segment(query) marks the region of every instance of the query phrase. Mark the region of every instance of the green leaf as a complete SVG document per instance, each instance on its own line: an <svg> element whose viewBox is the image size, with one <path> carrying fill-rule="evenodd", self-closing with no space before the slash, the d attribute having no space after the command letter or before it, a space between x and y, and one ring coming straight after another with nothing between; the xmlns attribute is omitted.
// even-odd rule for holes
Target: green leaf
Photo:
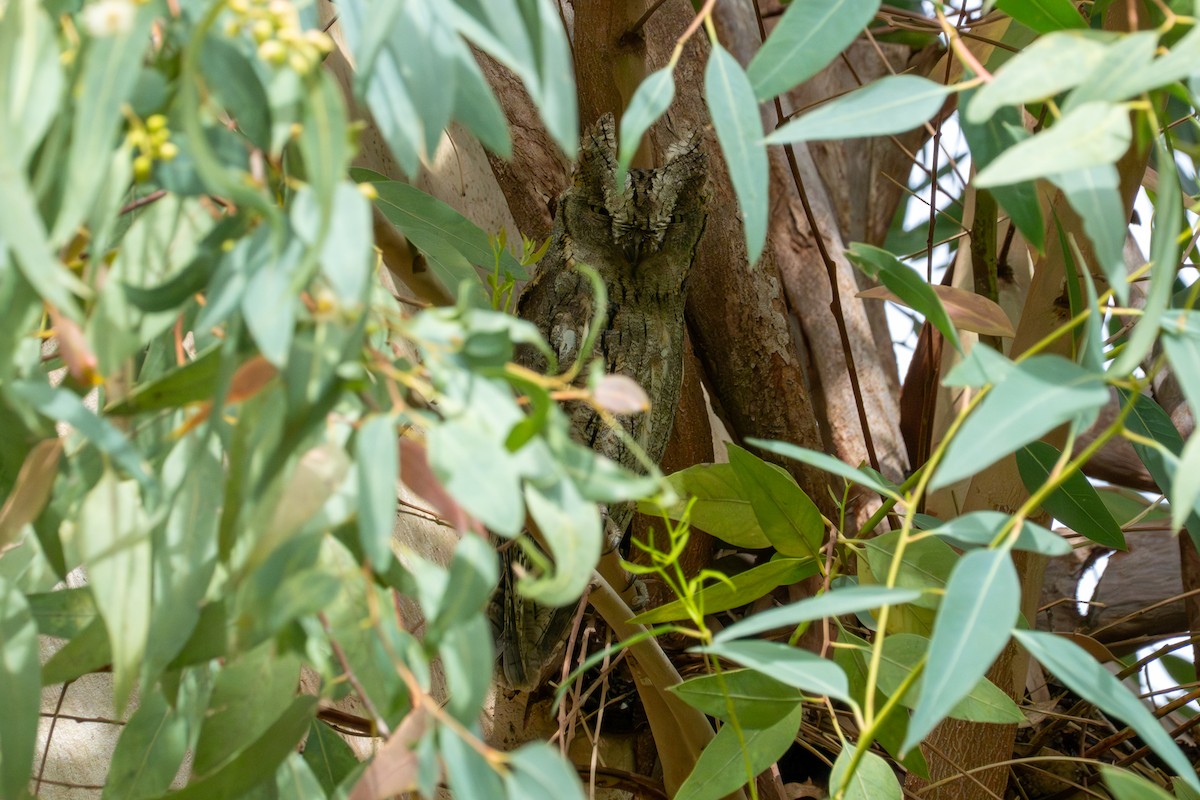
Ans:
<svg viewBox="0 0 1200 800"><path fill-rule="evenodd" d="M696 676L668 689L693 707L710 716L729 722L735 717L738 723L746 728L757 729L769 727L794 711L794 706L802 701L803 695L799 690L753 669L739 669L716 674Z"/></svg>
<svg viewBox="0 0 1200 800"><path fill-rule="evenodd" d="M973 125L985 125L1003 106L1012 106L1052 97L1095 76L1108 55L1108 44L1088 32L1057 32L1039 38L999 68L991 81L973 92L969 102L964 104L966 121Z"/></svg>
<svg viewBox="0 0 1200 800"><path fill-rule="evenodd" d="M1114 800L1173 800L1172 796L1157 785L1131 772L1102 764L1100 768L1105 784L1113 795Z"/></svg>
<svg viewBox="0 0 1200 800"><path fill-rule="evenodd" d="M520 77L543 118L549 132L565 153L574 154L579 140L571 51L556 7L548 0L459 0L441 7L453 17L455 25L464 36Z"/></svg>
<svg viewBox="0 0 1200 800"><path fill-rule="evenodd" d="M188 722L170 707L160 691L155 691L141 698L137 709L122 730L113 754L102 797L106 800L117 798L124 800L139 800L158 797L167 791L178 771L188 746Z"/></svg>
<svg viewBox="0 0 1200 800"><path fill-rule="evenodd" d="M1039 663L1046 667L1077 695L1130 725L1154 752L1192 788L1200 791L1200 781L1193 767L1157 719L1142 702L1080 646L1064 638L1051 633L1022 630L1013 630L1013 635Z"/></svg>
<svg viewBox="0 0 1200 800"><path fill-rule="evenodd" d="M732 725L725 725L705 748L691 773L681 786L675 796L675 800L718 800L734 792L777 761L793 744L803 718L803 706L798 703L787 716L768 728L750 731L743 730L740 738Z"/></svg>
<svg viewBox="0 0 1200 800"><path fill-rule="evenodd" d="M784 606L770 609L752 615L720 631L712 640L715 644L760 633L778 628L795 626L804 622L862 612L888 605L898 605L911 602L920 597L920 592L909 589L891 589L880 586L863 585L836 589Z"/></svg>
<svg viewBox="0 0 1200 800"><path fill-rule="evenodd" d="M695 498L690 505L690 525L736 547L754 549L770 547L770 542L760 528L750 501L746 496L731 464L698 464L667 476L666 481L679 497L679 501L663 510L673 520L680 520L689 506L689 498ZM643 514L655 515L659 514L659 505L650 501L639 502L638 508Z"/></svg>
<svg viewBox="0 0 1200 800"><path fill-rule="evenodd" d="M7 798L25 798L33 761L38 724L41 683L37 628L25 598L13 583L0 577L0 704L5 710L0 716L0 794Z"/></svg>
<svg viewBox="0 0 1200 800"><path fill-rule="evenodd" d="M943 380L944 385L950 387L960 387L981 388L989 384L999 384L1008 379L1016 367L1015 363L992 348L985 345L976 344L966 356L948 372Z"/></svg>
<svg viewBox="0 0 1200 800"><path fill-rule="evenodd" d="M714 43L705 72L705 96L742 214L746 241L747 254L751 264L756 263L765 245L767 233L769 168L760 115L752 86L737 60L718 43Z"/></svg>
<svg viewBox="0 0 1200 800"><path fill-rule="evenodd" d="M461 281L479 281L473 266L492 269L495 257L487 234L448 205L405 183L387 180L366 170L352 169L350 174L355 180L372 183L378 193L377 205L384 215L417 247L427 255L437 277L450 289L456 289ZM506 250L501 253L501 268L517 278L525 278L525 271Z"/></svg>
<svg viewBox="0 0 1200 800"><path fill-rule="evenodd" d="M1070 0L997 0L995 7L1008 14L1014 19L1039 33L1048 33L1067 28L1086 28L1086 23Z"/></svg>
<svg viewBox="0 0 1200 800"><path fill-rule="evenodd" d="M399 454L395 424L391 415L373 415L361 423L355 442L355 454L358 483L358 519L359 541L376 571L385 572L393 557L391 546L397 503L397 482L399 478Z"/></svg>
<svg viewBox="0 0 1200 800"><path fill-rule="evenodd" d="M602 543L601 521L595 505L586 501L572 481L562 476L555 484L544 487L526 483L524 496L528 508L554 558L555 568L554 573L536 578L525 577L517 585L524 596L549 606L566 606L577 600L590 580L601 553Z"/></svg>
<svg viewBox="0 0 1200 800"><path fill-rule="evenodd" d="M291 752L276 772L276 788L278 796L296 800L325 800L327 796L324 789L309 766L300 753Z"/></svg>
<svg viewBox="0 0 1200 800"><path fill-rule="evenodd" d="M301 661L296 655L278 653L273 642L267 642L223 667L218 674L194 751L192 785L221 775L224 770L261 743L261 739L279 720L281 715L288 716L289 704L293 702L300 673ZM311 716L293 741L309 727ZM260 764L260 779L266 775L265 764Z"/></svg>
<svg viewBox="0 0 1200 800"><path fill-rule="evenodd" d="M819 557L824 535L824 524L820 512L791 476L755 456L748 451L731 444L728 449L730 462L765 536L781 554L798 557Z"/></svg>
<svg viewBox="0 0 1200 800"><path fill-rule="evenodd" d="M1114 163L1128 148L1132 139L1132 131L1128 110L1122 105L1103 102L1091 102L1079 106L1067 113L1052 127L1018 143L1006 150L976 176L976 185L985 188L1006 185Z"/></svg>
<svg viewBox="0 0 1200 800"><path fill-rule="evenodd" d="M647 76L638 87L621 117L619 139L617 185L623 184L625 173L635 154L645 131L666 112L675 96L675 85L673 75L673 63Z"/></svg>
<svg viewBox="0 0 1200 800"><path fill-rule="evenodd" d="M1062 190L1071 206L1082 219L1085 231L1093 245L1097 261L1119 301L1124 305L1128 304L1129 288L1127 270L1124 257L1125 229L1125 211L1119 192L1119 177L1115 165L1103 164L1095 167L1050 175L1048 179Z"/></svg>
<svg viewBox="0 0 1200 800"><path fill-rule="evenodd" d="M54 24L42 5L34 0L22 0L7 4L5 24L0 29L0 52L5 58L3 73L7 76L0 84L0 159L9 163L17 171L25 169L29 157L40 142L56 113L64 82L59 60Z"/></svg>
<svg viewBox="0 0 1200 800"><path fill-rule="evenodd" d="M271 128L270 107L266 91L254 67L238 47L222 37L210 36L205 39L200 55L200 65L208 87L216 100L236 123L240 132L259 149L269 152Z"/></svg>
<svg viewBox="0 0 1200 800"><path fill-rule="evenodd" d="M779 681L814 695L824 696L850 703L848 683L845 674L837 664L807 651L780 642L756 640L717 643L707 646L694 648L690 651L720 657L759 671Z"/></svg>
<svg viewBox="0 0 1200 800"><path fill-rule="evenodd" d="M766 144L782 144L821 140L837 140L881 136L905 132L924 124L938 112L954 88L912 75L895 75L881 79L827 102L778 128L767 137Z"/></svg>
<svg viewBox="0 0 1200 800"><path fill-rule="evenodd" d="M961 545L988 546L1010 519L1009 515L996 511L975 511L946 522L929 531L934 535L952 540ZM1052 531L1025 519L1013 547L1019 550L1025 550L1052 557L1062 556L1071 553L1073 548L1065 539ZM1022 456L1018 453L1018 464Z"/></svg>
<svg viewBox="0 0 1200 800"><path fill-rule="evenodd" d="M179 408L191 403L208 398L214 393L221 363L220 345L214 345L199 353L195 359L151 381L137 383L133 389L118 402L104 409L105 415L124 416L150 411Z"/></svg>
<svg viewBox="0 0 1200 800"><path fill-rule="evenodd" d="M1082 473L1077 472L1069 477L1043 501L1042 507L1056 519L1098 544L1120 550L1128 549L1120 527L1099 496L1096 490ZM1060 456L1060 451L1045 442L1032 442L1017 452L1017 465L1022 481L1030 492L1046 484L1050 473Z"/></svg>
<svg viewBox="0 0 1200 800"><path fill-rule="evenodd" d="M751 438L747 438L746 443L750 445L800 462L863 486L885 497L901 500L895 488L884 483L874 474L862 469L852 467L835 457L822 452L811 450L790 443ZM695 518L695 510L693 510L693 521Z"/></svg>
<svg viewBox="0 0 1200 800"><path fill-rule="evenodd" d="M979 472L1005 456L1075 418L1093 417L1110 398L1103 373L1093 373L1059 356L1037 355L1016 365L1001 383L996 384L968 418L950 443L931 483L931 489L936 490Z"/></svg>
<svg viewBox="0 0 1200 800"><path fill-rule="evenodd" d="M103 618L97 617L46 661L42 669L41 679L43 687L59 684L74 680L85 674L98 671L111 664L112 658L108 635Z"/></svg>
<svg viewBox="0 0 1200 800"><path fill-rule="evenodd" d="M499 580L499 568L495 548L478 536L464 536L457 544L449 565L446 584L435 605L423 602L423 610L427 618L426 641L432 638L435 642L440 635L476 617L485 607Z"/></svg>
<svg viewBox="0 0 1200 800"><path fill-rule="evenodd" d="M921 698L913 713L902 750L907 751L920 742L955 705L971 692L1009 640L1009 630L1019 615L1020 584L1008 550L979 550L965 554L951 575L933 630L922 685Z"/></svg>
<svg viewBox="0 0 1200 800"><path fill-rule="evenodd" d="M154 574L150 625L142 676L145 685L153 685L162 670L179 654L199 622L201 608L217 563L217 537L220 510L224 499L224 473L219 456L210 449L204 449L199 434L189 434L174 445L162 468L162 477L172 497L164 526L152 533L152 563Z"/></svg>
<svg viewBox="0 0 1200 800"><path fill-rule="evenodd" d="M340 784L359 767L360 763L347 743L327 724L319 720L313 719L303 752L303 757L327 795L331 796L335 789Z"/></svg>
<svg viewBox="0 0 1200 800"><path fill-rule="evenodd" d="M852 244L846 254L865 274L880 281L907 305L925 316L960 354L963 349L956 330L940 299L930 286L915 270L901 262L891 253L873 246L857 242Z"/></svg>
<svg viewBox="0 0 1200 800"><path fill-rule="evenodd" d="M1163 334L1161 340L1164 351L1185 397L1194 413L1200 408L1200 373L1194 372L1200 365L1200 312L1194 311L1171 309L1163 319L1161 325Z"/></svg>
<svg viewBox="0 0 1200 800"><path fill-rule="evenodd" d="M1179 244L1177 238L1183 226L1183 213L1178 175L1175 168L1160 169L1150 248L1151 276L1149 289L1146 293L1142 315L1110 369L1112 376L1123 377L1137 368L1159 338L1159 325L1169 304L1179 264ZM1159 140L1156 144L1155 156L1159 165L1174 165L1174 156ZM1192 401L1193 410L1198 406Z"/></svg>
<svg viewBox="0 0 1200 800"><path fill-rule="evenodd" d="M839 796L844 800L900 800L903 795L895 774L884 759L868 750L863 755L852 774L847 774L855 749L846 746L839 754L833 766L829 779L829 784L831 796ZM860 743L859 747L868 747L870 743Z"/></svg>
<svg viewBox="0 0 1200 800"><path fill-rule="evenodd" d="M979 722L1013 724L1025 720L1023 712L1008 695L985 677L978 680L965 697L952 706L946 715L951 718ZM928 652L929 638L915 634L897 633L885 638L878 680L878 689L888 696L893 695ZM914 708L918 705L921 694L921 685L919 681L908 689L901 701L905 707Z"/></svg>
<svg viewBox="0 0 1200 800"><path fill-rule="evenodd" d="M449 692L449 698L445 705L446 710L463 724L469 724L478 717L489 690L496 660L492 646L492 630L489 623L479 609L472 617L448 629L441 636L438 651ZM488 588L495 588L495 580ZM481 546L488 546L480 540Z"/></svg>
<svg viewBox="0 0 1200 800"><path fill-rule="evenodd" d="M302 239L312 246L320 245L319 256L322 275L328 280L342 305L353 307L361 303L374 271L373 239L370 203L354 183L341 180L334 189L331 209L324 211L319 207L315 193L306 188L298 193L292 207L292 227ZM329 217L325 236L322 242L316 238L325 217Z"/></svg>
<svg viewBox="0 0 1200 800"><path fill-rule="evenodd" d="M880 5L880 0L794 0L785 7L784 13L750 63L747 72L758 100L767 100L802 83L818 73L845 49L872 20Z"/></svg>
<svg viewBox="0 0 1200 800"><path fill-rule="evenodd" d="M92 291L70 272L52 253L43 221L37 212L38 205L24 177L10 164L0 160L0 206L7 210L0 217L0 238L11 251L11 258L24 277L42 299L53 305L68 318L78 321L83 318L72 292L88 298Z"/></svg>
<svg viewBox="0 0 1200 800"><path fill-rule="evenodd" d="M89 588L82 587L73 589L61 589L56 591L26 596L40 634L66 639L72 639L97 618L97 610Z"/></svg>
<svg viewBox="0 0 1200 800"><path fill-rule="evenodd" d="M133 691L142 668L150 631L152 564L150 525L144 510L144 501L134 481L118 481L112 470L106 470L84 501L77 529L70 542L87 572L95 601L107 627L113 660L114 705L120 714Z"/></svg>
<svg viewBox="0 0 1200 800"><path fill-rule="evenodd" d="M471 514L501 535L516 536L524 524L525 510L517 472L512 463L512 456L501 443L496 442L471 419L448 421L429 429L427 436L428 458L434 473L454 498Z"/></svg>
<svg viewBox="0 0 1200 800"><path fill-rule="evenodd" d="M1108 45L1105 57L1092 74L1070 93L1063 105L1063 110L1068 111L1078 105L1096 100L1119 101L1138 95L1147 88L1146 79L1152 70L1151 66L1157 46L1158 32L1147 30L1127 33Z"/></svg>
<svg viewBox="0 0 1200 800"><path fill-rule="evenodd" d="M903 552L903 558L897 576L895 586L919 591L923 595L913 604L923 608L932 609L938 606L940 592L959 560L958 553L938 538L923 538L908 543ZM895 556L901 531L892 531L867 540L865 544L869 577L876 583L882 583L888 574Z"/></svg>
<svg viewBox="0 0 1200 800"><path fill-rule="evenodd" d="M295 698L283 713L258 737L232 760L215 773L202 777L195 776L185 789L162 796L162 800L205 800L216 797L237 797L263 782L272 779L275 768L288 757L309 727L314 717L318 699L310 695L302 695Z"/></svg>
<svg viewBox="0 0 1200 800"><path fill-rule="evenodd" d="M268 254L259 251L258 255L266 257L258 263L250 265L251 271L240 299L243 319L262 355L275 366L281 368L285 366L294 333L297 301L292 288L296 275L303 265L303 246L298 238L289 238L282 252Z"/></svg>
<svg viewBox="0 0 1200 800"><path fill-rule="evenodd" d="M739 607L760 598L780 586L792 584L818 573L818 561L813 558L777 558L745 571L729 577L727 583L723 581L711 584L700 591L695 599L706 615ZM632 617L631 622L642 624L651 624L689 618L683 601L676 600Z"/></svg>
<svg viewBox="0 0 1200 800"><path fill-rule="evenodd" d="M974 122L965 114L960 114L959 120L977 170L985 168L1001 153L1029 135L1021 125L1021 110L1012 106L1004 106L997 109L982 122ZM1022 235L1040 252L1045 246L1045 226L1038 200L1036 183L1032 180L991 188L992 195L1008 214ZM963 91L959 108L969 109L973 98L980 90Z"/></svg>
<svg viewBox="0 0 1200 800"><path fill-rule="evenodd" d="M513 800L583 800L585 795L576 772L555 748L544 742L531 742L520 747L511 753L510 765L512 769L505 776L505 790Z"/></svg>
<svg viewBox="0 0 1200 800"><path fill-rule="evenodd" d="M501 783L501 779L475 748L465 742L461 738L443 725L439 730L440 753L445 766L445 771L452 794L458 800L495 800L506 796Z"/></svg>
<svg viewBox="0 0 1200 800"><path fill-rule="evenodd" d="M61 174L67 177L62 206L55 221L51 238L56 242L66 242L91 210L99 192L106 187L110 176L106 166L111 162L123 119L123 112L136 84L152 24L160 12L150 5L135 6L135 17L126 29L113 35L91 38L82 51L81 71L72 90L75 103L70 144Z"/></svg>
<svg viewBox="0 0 1200 800"><path fill-rule="evenodd" d="M1171 528L1173 533L1177 533L1194 513L1200 496L1200 437L1193 436L1189 438L1182 451L1172 484L1170 493L1171 507Z"/></svg>

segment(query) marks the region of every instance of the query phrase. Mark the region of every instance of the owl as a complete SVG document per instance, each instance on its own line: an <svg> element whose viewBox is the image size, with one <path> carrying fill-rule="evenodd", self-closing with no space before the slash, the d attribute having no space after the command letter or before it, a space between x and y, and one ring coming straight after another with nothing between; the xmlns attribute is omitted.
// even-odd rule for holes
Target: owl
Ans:
<svg viewBox="0 0 1200 800"><path fill-rule="evenodd" d="M643 387L652 403L649 412L620 418L630 435L656 464L660 461L670 435L682 383L685 291L694 255L705 223L708 198L707 161L698 133L668 149L664 165L656 169L631 169L618 185L615 125L612 114L602 117L584 137L571 184L559 199L549 248L517 303L517 315L537 325L564 367L574 362L590 328L600 326L593 356L602 360L605 372L627 376ZM504 680L516 689L540 686L545 670L554 664L575 609L546 609L516 596L509 562L504 567L500 652ZM637 459L618 435L585 403L567 406L573 438L627 468L641 472ZM594 299L590 279L574 267L585 263L597 271L607 287L608 303L604 319L594 319ZM632 517L633 505L624 502L607 509L607 529L621 535ZM548 368L545 358L533 348L523 348L516 357L519 364L542 373ZM506 562L519 557L517 547L505 549Z"/></svg>

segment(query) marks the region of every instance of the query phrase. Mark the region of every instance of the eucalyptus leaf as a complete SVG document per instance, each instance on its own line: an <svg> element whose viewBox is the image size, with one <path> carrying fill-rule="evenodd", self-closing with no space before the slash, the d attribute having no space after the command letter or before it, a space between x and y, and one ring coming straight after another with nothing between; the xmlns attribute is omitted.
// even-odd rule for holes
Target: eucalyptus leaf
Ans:
<svg viewBox="0 0 1200 800"><path fill-rule="evenodd" d="M1012 634L1040 664L1046 667L1077 695L1130 725L1154 752L1193 789L1200 790L1200 779L1190 763L1158 720L1142 702L1080 646L1063 637L1051 633L1016 629Z"/></svg>
<svg viewBox="0 0 1200 800"><path fill-rule="evenodd" d="M804 622L862 612L886 605L898 605L916 600L920 597L920 592L909 589L891 589L879 586L856 586L836 589L784 606L759 612L724 629L713 637L713 642L718 643L754 635L778 628L797 625Z"/></svg>
<svg viewBox="0 0 1200 800"><path fill-rule="evenodd" d="M621 117L619 139L617 184L623 183L624 175L630 164L646 130L664 114L673 101L675 94L675 87L672 64L648 75L638 87Z"/></svg>
<svg viewBox="0 0 1200 800"><path fill-rule="evenodd" d="M881 79L827 102L778 128L767 137L766 144L782 144L821 140L838 140L879 136L901 133L917 127L931 119L941 108L953 88L915 75L893 75Z"/></svg>
<svg viewBox="0 0 1200 800"><path fill-rule="evenodd" d="M1083 104L1066 113L1054 126L1018 143L1006 150L976 176L976 185L983 188L1005 185L1113 164L1128 148L1132 140L1132 131L1128 111L1121 105L1097 101Z"/></svg>
<svg viewBox="0 0 1200 800"><path fill-rule="evenodd" d="M1072 529L1099 544L1121 550L1128 549L1121 527L1112 516L1094 488L1084 475L1075 472L1043 500L1042 507L1054 517ZM1026 488L1032 491L1045 485L1061 454L1055 447L1043 442L1031 442L1016 453L1016 459L1019 473Z"/></svg>
<svg viewBox="0 0 1200 800"><path fill-rule="evenodd" d="M872 20L880 5L879 0L793 0L785 9L766 41L751 60L747 73L759 100L769 99L802 83L818 73L853 41Z"/></svg>
<svg viewBox="0 0 1200 800"><path fill-rule="evenodd" d="M979 681L1010 639L1009 629L1019 616L1020 584L1008 550L980 550L966 553L952 573L933 629L926 668L922 680L921 699L914 710L902 748L905 752L918 744Z"/></svg>
<svg viewBox="0 0 1200 800"><path fill-rule="evenodd" d="M737 723L747 728L758 729L769 727L793 712L795 705L802 701L802 693L797 689L753 669L741 669L706 675L696 676L669 688L675 694L693 707L710 716L730 722L736 718Z"/></svg>
<svg viewBox="0 0 1200 800"><path fill-rule="evenodd" d="M831 794L841 792L840 796L845 800L900 800L903 795L895 774L884 759L868 750L864 752L855 770L849 774L850 764L855 752L853 748L846 747L839 754L833 766L829 780ZM860 747L870 746L861 743Z"/></svg>
<svg viewBox="0 0 1200 800"><path fill-rule="evenodd" d="M719 800L735 791L777 761L794 742L803 717L803 706L797 704L788 715L769 727L756 730L738 732L732 725L725 725L705 748L692 771L675 794L676 800Z"/></svg>
<svg viewBox="0 0 1200 800"><path fill-rule="evenodd" d="M765 245L767 233L769 168L766 148L763 142L762 124L753 87L738 61L718 43L713 46L705 72L705 97L742 214L747 254L751 263L756 263Z"/></svg>
<svg viewBox="0 0 1200 800"><path fill-rule="evenodd" d="M780 642L752 640L717 643L693 649L694 651L723 658L758 671L779 681L813 695L827 696L832 699L850 702L848 682L845 674L837 664L807 651Z"/></svg>
<svg viewBox="0 0 1200 800"><path fill-rule="evenodd" d="M694 599L696 603L706 614L715 613L739 607L764 596L779 586L792 584L816 574L819 570L817 559L811 558L777 558L730 577L725 580L712 583L701 590ZM677 600L644 612L632 618L631 622L643 624L653 624L688 618L687 606L681 601Z"/></svg>
<svg viewBox="0 0 1200 800"><path fill-rule="evenodd" d="M732 443L728 448L730 463L746 497L749 501L764 535L781 554L796 557L818 557L824 535L824 524L820 512L791 476Z"/></svg>
<svg viewBox="0 0 1200 800"><path fill-rule="evenodd" d="M39 653L37 628L25 598L12 582L0 578L0 642L3 646L3 656L0 660L0 700L5 710L0 716L0 795L15 798L25 796L33 764L41 694Z"/></svg>

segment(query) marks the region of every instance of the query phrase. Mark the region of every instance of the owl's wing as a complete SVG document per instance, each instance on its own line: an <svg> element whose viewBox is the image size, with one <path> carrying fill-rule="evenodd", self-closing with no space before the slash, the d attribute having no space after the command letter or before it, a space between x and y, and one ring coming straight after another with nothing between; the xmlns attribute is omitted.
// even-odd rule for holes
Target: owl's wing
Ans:
<svg viewBox="0 0 1200 800"><path fill-rule="evenodd" d="M566 368L577 359L593 315L594 300L591 294L591 284L584 275L562 262L545 264L526 288L518 302L518 316L536 325L556 355L560 370ZM515 358L520 365L544 373L548 366L544 357L532 347L522 347Z"/></svg>

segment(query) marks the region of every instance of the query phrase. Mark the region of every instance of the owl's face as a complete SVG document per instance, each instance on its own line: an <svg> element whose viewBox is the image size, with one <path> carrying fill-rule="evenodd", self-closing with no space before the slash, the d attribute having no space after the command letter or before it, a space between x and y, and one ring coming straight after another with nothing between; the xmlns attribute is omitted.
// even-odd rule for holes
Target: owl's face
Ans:
<svg viewBox="0 0 1200 800"><path fill-rule="evenodd" d="M559 219L568 238L574 260L591 265L610 283L624 284L636 277L636 283L658 294L681 291L704 225L707 201L706 159L698 134L670 148L665 165L655 169L630 169L622 185L616 185L616 142L612 115L605 115L585 137L571 187L560 200Z"/></svg>

